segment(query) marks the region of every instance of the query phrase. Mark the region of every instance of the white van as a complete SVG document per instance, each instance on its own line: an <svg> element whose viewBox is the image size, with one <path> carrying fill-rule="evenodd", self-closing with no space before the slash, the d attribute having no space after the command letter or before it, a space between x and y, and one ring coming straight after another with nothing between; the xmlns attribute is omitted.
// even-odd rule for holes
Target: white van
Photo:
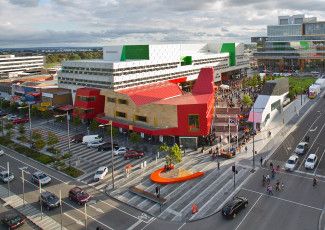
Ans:
<svg viewBox="0 0 325 230"><path fill-rule="evenodd" d="M84 136L82 140L82 144L87 144L91 142L100 141L102 141L102 137L101 137L97 134L95 135L88 135Z"/></svg>

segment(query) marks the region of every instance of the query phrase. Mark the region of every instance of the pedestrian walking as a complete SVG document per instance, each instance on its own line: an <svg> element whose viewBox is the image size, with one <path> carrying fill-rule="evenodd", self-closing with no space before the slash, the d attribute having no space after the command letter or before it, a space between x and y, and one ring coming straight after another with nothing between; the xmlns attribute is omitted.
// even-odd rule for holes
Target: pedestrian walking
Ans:
<svg viewBox="0 0 325 230"><path fill-rule="evenodd" d="M267 183L269 184L270 182L270 176L268 175L267 174L265 178Z"/></svg>
<svg viewBox="0 0 325 230"><path fill-rule="evenodd" d="M263 157L260 157L260 165L262 168L263 162Z"/></svg>
<svg viewBox="0 0 325 230"><path fill-rule="evenodd" d="M267 188L268 195L273 195L272 189L272 185L268 185Z"/></svg>
<svg viewBox="0 0 325 230"><path fill-rule="evenodd" d="M248 150L247 146L246 145L245 148L246 154Z"/></svg>
<svg viewBox="0 0 325 230"><path fill-rule="evenodd" d="M274 163L270 162L270 167L271 171L273 168L273 164Z"/></svg>
<svg viewBox="0 0 325 230"><path fill-rule="evenodd" d="M280 191L280 183L279 179L276 183L275 189L276 191Z"/></svg>
<svg viewBox="0 0 325 230"><path fill-rule="evenodd" d="M275 170L273 168L271 174L272 179L276 178L275 177Z"/></svg>
<svg viewBox="0 0 325 230"><path fill-rule="evenodd" d="M315 176L313 179L313 187L317 186L317 180Z"/></svg>

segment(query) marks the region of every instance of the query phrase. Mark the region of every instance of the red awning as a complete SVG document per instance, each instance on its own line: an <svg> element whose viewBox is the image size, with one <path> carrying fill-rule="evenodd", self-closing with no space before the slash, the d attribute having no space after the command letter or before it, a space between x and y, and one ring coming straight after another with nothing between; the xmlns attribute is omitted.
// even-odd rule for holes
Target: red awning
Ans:
<svg viewBox="0 0 325 230"><path fill-rule="evenodd" d="M64 105L66 106L62 106L57 109L64 111L69 111L74 109L75 108L71 105Z"/></svg>
<svg viewBox="0 0 325 230"><path fill-rule="evenodd" d="M262 122L262 112L254 112L254 115L253 112L250 112L248 120L249 122L260 123Z"/></svg>
<svg viewBox="0 0 325 230"><path fill-rule="evenodd" d="M169 82L174 83L179 83L186 82L187 78L188 77L180 77L182 78L178 78L169 80Z"/></svg>

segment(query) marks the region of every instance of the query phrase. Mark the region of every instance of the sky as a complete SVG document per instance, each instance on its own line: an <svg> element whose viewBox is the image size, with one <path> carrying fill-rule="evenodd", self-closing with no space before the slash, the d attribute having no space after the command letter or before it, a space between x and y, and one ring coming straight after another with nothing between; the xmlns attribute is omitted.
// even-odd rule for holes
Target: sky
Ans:
<svg viewBox="0 0 325 230"><path fill-rule="evenodd" d="M249 43L252 36L266 35L266 25L277 24L277 15L305 14L307 16L316 16L320 20L325 20L325 0L212 0L0 0L0 48L17 47L73 46L101 46L119 44L177 43L216 41L228 42L232 41Z"/></svg>

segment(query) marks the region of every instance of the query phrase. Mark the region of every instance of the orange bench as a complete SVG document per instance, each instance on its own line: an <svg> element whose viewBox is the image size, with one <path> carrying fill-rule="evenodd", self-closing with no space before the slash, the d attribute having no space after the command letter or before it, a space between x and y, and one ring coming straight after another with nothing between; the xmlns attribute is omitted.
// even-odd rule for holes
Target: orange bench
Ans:
<svg viewBox="0 0 325 230"><path fill-rule="evenodd" d="M204 172L197 172L190 175L181 177L173 178L171 178L163 177L159 174L164 171L164 168L160 168L151 174L150 178L154 183L163 184L168 184L179 183L194 179L195 179L204 175Z"/></svg>

